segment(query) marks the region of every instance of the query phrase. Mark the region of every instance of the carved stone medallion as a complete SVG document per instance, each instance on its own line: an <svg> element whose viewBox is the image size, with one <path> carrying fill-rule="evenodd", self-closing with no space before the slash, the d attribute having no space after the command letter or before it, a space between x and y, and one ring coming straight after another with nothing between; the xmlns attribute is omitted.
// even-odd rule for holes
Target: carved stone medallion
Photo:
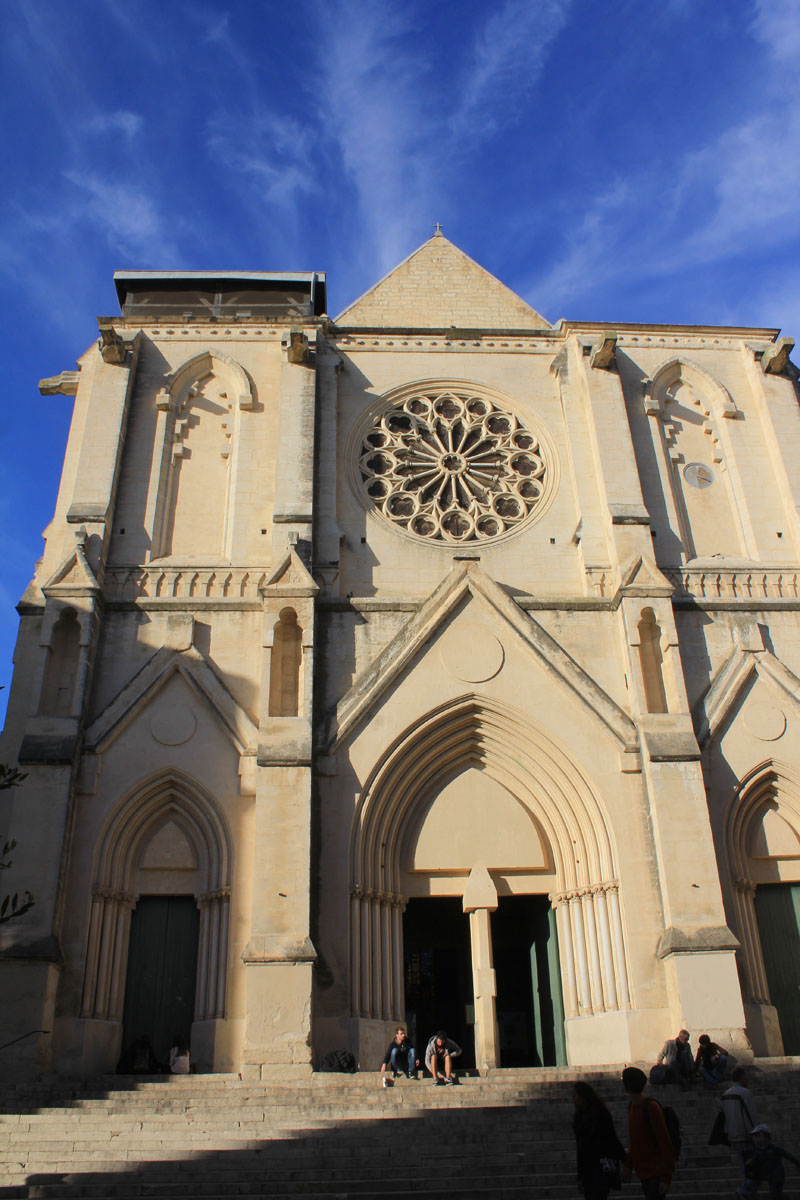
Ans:
<svg viewBox="0 0 800 1200"><path fill-rule="evenodd" d="M746 709L744 724L750 734L761 741L776 741L782 736L786 729L787 722L785 714L782 709L775 705L761 702L750 706Z"/></svg>
<svg viewBox="0 0 800 1200"><path fill-rule="evenodd" d="M191 739L195 732L197 723L195 715L189 707L183 704L168 705L164 704L155 709L150 718L150 728L153 738L162 745L173 746L182 744Z"/></svg>
<svg viewBox="0 0 800 1200"><path fill-rule="evenodd" d="M464 682L485 682L498 674L504 664L505 652L502 644L487 626L480 623L459 621L456 625L447 630L442 637L440 644L441 660L446 670L456 678Z"/></svg>

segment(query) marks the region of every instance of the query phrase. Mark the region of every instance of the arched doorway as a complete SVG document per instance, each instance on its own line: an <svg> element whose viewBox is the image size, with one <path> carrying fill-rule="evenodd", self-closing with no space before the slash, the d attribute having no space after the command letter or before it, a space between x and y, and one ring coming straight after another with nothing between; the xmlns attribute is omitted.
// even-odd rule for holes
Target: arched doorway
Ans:
<svg viewBox="0 0 800 1200"><path fill-rule="evenodd" d="M545 836L528 808L483 766L467 765L441 787L436 786L417 806L414 820L409 822L401 852L402 890L409 897L403 919L406 1020L427 1036L443 1023L456 1036L470 1061L474 1058L475 995L469 913L486 908L494 986L497 1051L501 1066L555 1065L565 1061L563 1014L555 923L548 895L555 882L551 852ZM486 905L470 908L464 897L475 864L486 869L495 892Z"/></svg>
<svg viewBox="0 0 800 1200"><path fill-rule="evenodd" d="M89 928L81 1015L118 1024L117 1050L144 1032L150 1036L157 1058L164 1061L173 1032L190 1036L192 1025L225 1017L231 858L228 832L212 801L195 784L175 771L154 779L123 802L108 824L98 854Z"/></svg>
<svg viewBox="0 0 800 1200"><path fill-rule="evenodd" d="M734 925L740 939L739 962L748 1021L748 1032L757 1052L764 1054L800 1054L800 780L790 767L767 762L748 774L735 792L726 816L725 839L735 911Z"/></svg>
<svg viewBox="0 0 800 1200"><path fill-rule="evenodd" d="M614 857L605 819L590 784L565 752L542 729L510 707L474 697L457 699L428 715L396 741L371 774L362 793L351 836L351 994L353 1015L371 1021L405 1020L410 988L403 934L412 932L419 948L418 901L427 901L433 957L443 921L452 930L445 943L463 945L463 913L468 915L473 998L464 986L448 999L458 1025L467 1026L472 1005L477 1065L499 1066L504 1042L507 1058L564 1059L564 1020L630 1007L630 998ZM524 958L530 982L527 997L502 982L518 975ZM434 1031L417 1028L418 1040Z"/></svg>

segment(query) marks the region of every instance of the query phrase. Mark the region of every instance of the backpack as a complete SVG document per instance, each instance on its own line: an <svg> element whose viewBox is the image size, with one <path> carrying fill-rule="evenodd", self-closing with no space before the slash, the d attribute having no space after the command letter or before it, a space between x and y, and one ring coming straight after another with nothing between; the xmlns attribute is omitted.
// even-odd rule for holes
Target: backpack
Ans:
<svg viewBox="0 0 800 1200"><path fill-rule="evenodd" d="M651 1135L655 1139L647 1109L652 1102L658 1105L662 1112L668 1134L673 1146L676 1162L679 1158L682 1145L682 1131L679 1119L676 1112L671 1106L661 1105L659 1101L652 1098L645 1100L643 1112L645 1120Z"/></svg>
<svg viewBox="0 0 800 1200"><path fill-rule="evenodd" d="M336 1050L327 1053L320 1064L319 1070L325 1072L348 1073L355 1073L358 1069L355 1057L349 1050Z"/></svg>

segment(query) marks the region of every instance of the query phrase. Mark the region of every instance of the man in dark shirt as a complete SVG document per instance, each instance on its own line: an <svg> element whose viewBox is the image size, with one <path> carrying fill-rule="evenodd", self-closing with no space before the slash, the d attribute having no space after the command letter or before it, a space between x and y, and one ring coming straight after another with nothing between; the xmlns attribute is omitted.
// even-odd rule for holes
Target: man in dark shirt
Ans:
<svg viewBox="0 0 800 1200"><path fill-rule="evenodd" d="M406 1073L406 1068L410 1079L417 1079L417 1064L415 1050L403 1027L397 1027L394 1037L387 1049L381 1068L381 1075L385 1076L387 1069L391 1064L393 1078L397 1077L399 1073Z"/></svg>
<svg viewBox="0 0 800 1200"><path fill-rule="evenodd" d="M699 1038L699 1045L695 1060L695 1066L706 1083L713 1087L717 1085L723 1080L729 1056L715 1043L710 1038L708 1034L702 1034Z"/></svg>

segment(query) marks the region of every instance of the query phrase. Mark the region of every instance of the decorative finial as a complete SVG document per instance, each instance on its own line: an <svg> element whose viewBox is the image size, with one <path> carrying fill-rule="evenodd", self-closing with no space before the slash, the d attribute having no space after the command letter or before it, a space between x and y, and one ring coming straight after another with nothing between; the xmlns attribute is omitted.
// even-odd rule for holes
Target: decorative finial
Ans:
<svg viewBox="0 0 800 1200"><path fill-rule="evenodd" d="M434 236L442 236L442 227L441 223L437 221L435 224Z"/></svg>

